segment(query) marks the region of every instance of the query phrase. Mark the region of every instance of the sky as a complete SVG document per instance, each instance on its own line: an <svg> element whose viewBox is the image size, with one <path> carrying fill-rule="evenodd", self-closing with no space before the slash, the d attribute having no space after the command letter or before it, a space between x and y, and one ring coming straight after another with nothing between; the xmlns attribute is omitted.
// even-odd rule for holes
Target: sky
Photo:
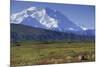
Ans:
<svg viewBox="0 0 100 67"><path fill-rule="evenodd" d="M84 28L91 29L95 29L95 6L91 5L92 6L88 5L81 5L69 4L65 4L51 3L36 2L32 2L20 1L12 1L11 4L11 9L10 7L11 11L11 14L16 13L28 8L33 6L38 7L47 8L45 7L51 8L55 10L58 10L59 11L67 17L73 22L79 26Z"/></svg>

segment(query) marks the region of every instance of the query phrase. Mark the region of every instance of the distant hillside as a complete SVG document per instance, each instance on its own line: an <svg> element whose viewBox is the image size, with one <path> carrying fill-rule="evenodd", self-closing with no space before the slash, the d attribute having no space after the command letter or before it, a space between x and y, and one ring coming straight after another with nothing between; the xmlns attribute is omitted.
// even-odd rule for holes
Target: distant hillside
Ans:
<svg viewBox="0 0 100 67"><path fill-rule="evenodd" d="M89 40L87 41L94 40L95 37L94 36L82 35L78 35L71 32L63 33L65 32L60 32L49 30L38 28L36 28L24 25L18 24L11 24L11 42L21 41L25 40L29 40L42 41L85 41Z"/></svg>

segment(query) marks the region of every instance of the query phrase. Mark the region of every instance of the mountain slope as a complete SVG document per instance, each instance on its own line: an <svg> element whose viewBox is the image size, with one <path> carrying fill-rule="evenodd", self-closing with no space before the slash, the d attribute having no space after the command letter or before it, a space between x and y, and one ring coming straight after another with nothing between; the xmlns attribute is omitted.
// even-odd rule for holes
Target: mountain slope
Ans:
<svg viewBox="0 0 100 67"><path fill-rule="evenodd" d="M20 12L12 14L11 17L11 23L18 24L28 25L28 26L41 28L50 30L54 30L63 32L72 31L78 31L82 30L80 27L75 24L70 19L65 16L59 11L48 8L43 8L31 7L29 8L24 10Z"/></svg>

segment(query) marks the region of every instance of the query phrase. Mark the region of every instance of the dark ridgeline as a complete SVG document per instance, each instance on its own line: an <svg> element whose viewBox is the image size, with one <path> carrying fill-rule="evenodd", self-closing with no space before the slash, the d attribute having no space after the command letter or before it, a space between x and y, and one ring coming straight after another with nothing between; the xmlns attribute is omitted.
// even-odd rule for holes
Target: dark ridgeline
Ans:
<svg viewBox="0 0 100 67"><path fill-rule="evenodd" d="M67 31L69 32L61 32L49 30L38 28L36 28L24 25L20 24L11 24L11 43L15 43L18 42L26 40L24 41L28 40L26 41L32 41L30 40L35 41L62 41L71 42L86 41L94 41L95 39L95 35L91 33L91 31L90 30L85 32L85 33L78 34L80 33L77 34L75 31L75 33L73 32ZM19 44L18 45L19 47Z"/></svg>

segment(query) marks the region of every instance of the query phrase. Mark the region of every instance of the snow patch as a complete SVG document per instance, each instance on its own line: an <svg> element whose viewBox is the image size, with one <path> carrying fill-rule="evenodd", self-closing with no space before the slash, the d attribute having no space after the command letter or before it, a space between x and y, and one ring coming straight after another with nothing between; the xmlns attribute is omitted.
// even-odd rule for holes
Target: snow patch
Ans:
<svg viewBox="0 0 100 67"><path fill-rule="evenodd" d="M76 30L73 28L69 28L69 30Z"/></svg>
<svg viewBox="0 0 100 67"><path fill-rule="evenodd" d="M82 30L87 31L85 30L89 30L88 29L82 26L81 25Z"/></svg>

